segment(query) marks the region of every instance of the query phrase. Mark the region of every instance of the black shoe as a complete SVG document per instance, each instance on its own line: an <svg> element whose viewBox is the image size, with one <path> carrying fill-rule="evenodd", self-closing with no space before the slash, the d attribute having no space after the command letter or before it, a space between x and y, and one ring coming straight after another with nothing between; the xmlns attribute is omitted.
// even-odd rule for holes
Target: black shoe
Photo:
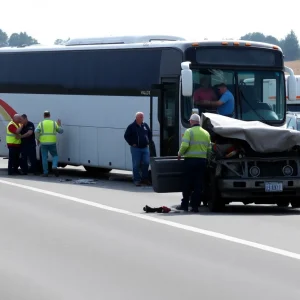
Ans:
<svg viewBox="0 0 300 300"><path fill-rule="evenodd" d="M23 170L18 170L17 173L19 175L28 175L28 173L26 172L21 171Z"/></svg>
<svg viewBox="0 0 300 300"><path fill-rule="evenodd" d="M59 177L59 172L57 168L53 168L53 172L56 177Z"/></svg>
<svg viewBox="0 0 300 300"><path fill-rule="evenodd" d="M188 208L187 207L183 207L180 205L176 206L176 208L177 210L188 211Z"/></svg>
<svg viewBox="0 0 300 300"><path fill-rule="evenodd" d="M197 213L199 212L198 208L192 208L190 211L190 212Z"/></svg>

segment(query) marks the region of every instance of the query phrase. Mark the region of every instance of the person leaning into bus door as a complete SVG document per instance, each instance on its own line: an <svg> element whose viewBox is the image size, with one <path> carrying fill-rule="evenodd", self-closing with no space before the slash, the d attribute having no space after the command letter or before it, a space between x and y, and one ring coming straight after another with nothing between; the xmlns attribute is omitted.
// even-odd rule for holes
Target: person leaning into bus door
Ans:
<svg viewBox="0 0 300 300"><path fill-rule="evenodd" d="M39 123L35 131L37 141L41 148L42 161L43 169L43 177L48 177L48 152L50 152L52 159L52 168L55 175L57 178L59 175L58 168L58 158L56 142L57 142L57 133L62 134L63 130L61 126L61 121L58 119L56 123L55 121L50 119L50 112L45 110L44 115L44 120Z"/></svg>
<svg viewBox="0 0 300 300"><path fill-rule="evenodd" d="M181 210L188 211L190 196L192 190L191 200L192 212L198 212L198 208L200 205L204 179L206 168L208 152L211 150L211 141L210 134L200 126L200 116L197 114L192 114L189 121L190 121L191 128L187 129L184 134L178 154L178 160L184 155L184 185L182 193L183 197L181 204L175 208Z"/></svg>
<svg viewBox="0 0 300 300"><path fill-rule="evenodd" d="M216 107L217 109L217 113L221 115L229 117L233 117L234 115L234 109L235 103L233 94L229 91L225 83L222 83L218 85L218 92L219 92L221 96L219 100L217 101L211 101L207 100L201 101L200 105L206 107Z"/></svg>
<svg viewBox="0 0 300 300"><path fill-rule="evenodd" d="M34 136L35 127L33 123L29 121L26 114L23 114L21 117L22 129L20 133L21 133L21 163L22 161L21 167L23 172L27 174L28 172L33 173L37 176L37 168L36 147L35 134ZM30 170L28 170L28 157L30 162L31 166Z"/></svg>
<svg viewBox="0 0 300 300"><path fill-rule="evenodd" d="M13 119L9 122L7 126L6 141L9 152L8 167L8 175L24 174L22 173L24 172L20 172L19 173L18 168L20 164L20 149L21 143L20 134L22 127L20 124L21 122L21 117L18 113L13 116Z"/></svg>
<svg viewBox="0 0 300 300"><path fill-rule="evenodd" d="M151 185L148 176L149 176L150 152L149 146L152 141L152 133L147 123L144 122L144 114L141 112L137 112L135 121L128 126L124 134L124 138L130 147L132 157L133 173L133 180L136 186L140 186L142 184ZM141 178L140 171L140 166L142 170L142 176Z"/></svg>
<svg viewBox="0 0 300 300"><path fill-rule="evenodd" d="M193 94L194 107L199 109L200 116L203 109L203 107L201 107L201 102L206 100L211 101L216 101L219 99L218 98L215 92L211 86L210 84L210 80L208 76L204 76L200 81L200 87L195 90Z"/></svg>

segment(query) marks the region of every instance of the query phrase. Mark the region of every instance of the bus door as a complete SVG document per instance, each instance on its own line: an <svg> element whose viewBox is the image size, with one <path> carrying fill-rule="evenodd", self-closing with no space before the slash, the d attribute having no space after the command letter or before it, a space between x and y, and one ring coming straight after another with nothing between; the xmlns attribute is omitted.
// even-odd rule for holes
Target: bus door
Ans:
<svg viewBox="0 0 300 300"><path fill-rule="evenodd" d="M177 78L171 79L164 78L161 85L154 87L153 93L158 95L158 102L157 115L154 114L155 110L154 104L152 108L153 124L155 124L155 118L158 119L160 139L159 152L155 157L151 157L151 168L152 184L154 191L159 193L180 192L182 189L182 179L181 179L183 167L183 160L178 160L177 156L180 145L181 139L179 136L180 121L179 108L179 81Z"/></svg>

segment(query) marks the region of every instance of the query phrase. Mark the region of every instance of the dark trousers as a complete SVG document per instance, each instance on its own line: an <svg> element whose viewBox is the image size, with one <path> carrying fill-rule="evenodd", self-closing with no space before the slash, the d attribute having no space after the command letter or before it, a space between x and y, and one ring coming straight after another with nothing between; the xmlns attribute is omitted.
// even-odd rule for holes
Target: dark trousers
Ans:
<svg viewBox="0 0 300 300"><path fill-rule="evenodd" d="M36 146L34 145L22 145L21 148L21 166L22 170L24 173L28 173L28 159L29 159L31 166L30 170L29 171L34 173L37 171L36 167L37 167L36 148Z"/></svg>
<svg viewBox="0 0 300 300"><path fill-rule="evenodd" d="M20 151L21 151L20 147L8 147L9 151L8 169L8 174L10 175L14 173L17 173L19 165L20 165Z"/></svg>
<svg viewBox="0 0 300 300"><path fill-rule="evenodd" d="M191 196L191 205L193 209L197 209L200 205L201 201L201 196L203 187L203 183L205 174L207 160L203 158L184 158L184 185L182 195L183 193L183 198L181 204L182 208L188 209L190 196Z"/></svg>

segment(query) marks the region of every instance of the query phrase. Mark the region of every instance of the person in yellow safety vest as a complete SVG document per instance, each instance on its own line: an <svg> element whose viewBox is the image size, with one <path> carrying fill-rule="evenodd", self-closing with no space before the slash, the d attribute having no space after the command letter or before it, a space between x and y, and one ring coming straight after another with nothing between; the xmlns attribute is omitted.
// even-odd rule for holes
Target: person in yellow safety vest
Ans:
<svg viewBox="0 0 300 300"><path fill-rule="evenodd" d="M22 129L22 126L20 125L21 119L21 115L17 114L15 114L12 119L8 124L6 130L6 143L9 151L8 168L8 175L12 175L21 174L18 170L19 164L20 166L21 140L20 133Z"/></svg>
<svg viewBox="0 0 300 300"><path fill-rule="evenodd" d="M58 158L56 142L57 142L57 136L56 138L57 133L63 134L63 130L61 126L61 122L58 118L57 122L50 119L50 112L45 110L44 115L44 120L40 122L35 130L35 133L38 145L40 145L41 149L42 160L43 170L43 177L48 177L48 152L50 152L52 159L52 170L56 177L60 176L59 175L58 168Z"/></svg>
<svg viewBox="0 0 300 300"><path fill-rule="evenodd" d="M190 195L192 190L191 200L192 212L197 212L201 202L201 196L203 185L207 161L208 154L211 149L211 141L210 134L200 126L200 116L197 114L192 114L189 120L191 127L185 131L178 154L178 160L184 155L184 176L183 198L181 204L175 208L179 210L188 211Z"/></svg>

